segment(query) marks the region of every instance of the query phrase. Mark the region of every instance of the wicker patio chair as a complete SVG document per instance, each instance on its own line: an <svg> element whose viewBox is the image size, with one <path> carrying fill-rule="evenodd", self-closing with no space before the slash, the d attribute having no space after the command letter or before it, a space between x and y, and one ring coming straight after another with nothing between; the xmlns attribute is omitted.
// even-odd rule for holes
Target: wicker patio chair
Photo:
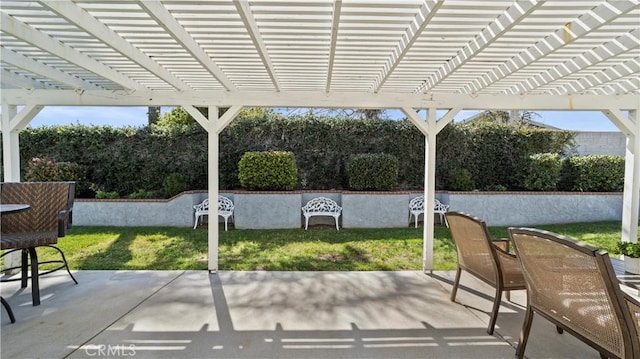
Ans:
<svg viewBox="0 0 640 359"><path fill-rule="evenodd" d="M597 350L602 358L640 358L639 330L640 318L640 303L622 291L607 253L569 238L545 231L522 228L510 228L509 233L521 261L527 286L528 299L525 317L516 354L519 358L523 358L530 331L534 313L539 314L557 326L559 334L565 330Z"/></svg>
<svg viewBox="0 0 640 359"><path fill-rule="evenodd" d="M451 300L455 301L457 291L462 271L464 270L490 285L496 289L493 306L488 327L487 333L493 334L502 297L503 290L507 292L507 300L510 300L510 290L522 290L526 288L520 264L516 256L508 252L509 246L508 240L496 240L491 238L486 225L482 220L460 212L448 212L445 214L457 251L458 265L455 280L451 294Z"/></svg>
<svg viewBox="0 0 640 359"><path fill-rule="evenodd" d="M64 236L71 226L72 221L71 212L73 204L74 182L34 182L12 183L1 183L0 194L0 202L4 204L17 203L30 205L29 209L23 212L1 216L1 232L0 249L6 250L0 257L19 250L22 254L21 266L6 268L2 272L10 271L21 268L21 278L2 279L4 281L21 280L21 286L25 289L30 276L32 285L32 301L34 306L40 304L39 285L39 276L47 274L64 268L74 282L78 283L70 271L63 252L56 246L58 238ZM39 263L36 248L44 246L51 247L60 253L62 259L42 262ZM44 272L39 272L39 266L45 264L57 264L58 266ZM31 269L31 276L27 275L29 265Z"/></svg>

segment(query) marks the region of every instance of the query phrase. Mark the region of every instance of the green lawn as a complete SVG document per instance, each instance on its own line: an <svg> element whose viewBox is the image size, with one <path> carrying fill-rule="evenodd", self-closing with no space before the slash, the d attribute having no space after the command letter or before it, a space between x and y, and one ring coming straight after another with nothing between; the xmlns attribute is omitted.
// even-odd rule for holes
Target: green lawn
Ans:
<svg viewBox="0 0 640 359"><path fill-rule="evenodd" d="M422 228L364 229L343 229L339 231L326 227L302 229L270 230L233 230L220 232L219 270L420 270L422 266ZM161 270L178 269L207 269L207 229L200 229L163 227L75 227L67 236L59 239L59 246L65 253L72 269L139 269ZM588 223L536 226L541 228L572 237L617 254L616 243L620 240L621 222ZM448 228L435 227L435 270L455 269L456 255ZM507 227L491 227L490 232L497 237L507 237ZM39 249L40 261L57 256L53 250Z"/></svg>

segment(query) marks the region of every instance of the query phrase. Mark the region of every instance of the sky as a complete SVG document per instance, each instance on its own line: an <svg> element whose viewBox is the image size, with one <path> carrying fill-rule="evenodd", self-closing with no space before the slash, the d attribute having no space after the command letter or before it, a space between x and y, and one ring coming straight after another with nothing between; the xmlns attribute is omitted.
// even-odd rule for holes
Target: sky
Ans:
<svg viewBox="0 0 640 359"><path fill-rule="evenodd" d="M120 127L130 126L141 127L147 124L147 107L77 107L47 106L32 120L29 126L34 127L58 125L70 125L75 124ZM615 125L601 112L593 111L537 111L538 117L534 117L535 121L562 129L580 131L619 131ZM455 117L455 121L461 121L477 113L477 111L462 111ZM399 111L392 111L389 115L393 118L404 117ZM171 111L170 107L162 107L162 112Z"/></svg>

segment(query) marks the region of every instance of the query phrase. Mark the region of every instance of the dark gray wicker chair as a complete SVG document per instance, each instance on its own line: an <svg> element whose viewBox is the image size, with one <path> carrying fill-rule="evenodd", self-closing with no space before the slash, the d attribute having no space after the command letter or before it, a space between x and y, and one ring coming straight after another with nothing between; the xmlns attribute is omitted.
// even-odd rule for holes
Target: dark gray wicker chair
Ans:
<svg viewBox="0 0 640 359"><path fill-rule="evenodd" d="M556 325L560 334L565 330L597 350L602 358L640 358L640 303L621 290L608 254L595 248L568 238L546 231L522 228L510 228L509 233L521 261L527 286L528 302L524 321L516 354L519 358L523 358L535 312Z"/></svg>
<svg viewBox="0 0 640 359"><path fill-rule="evenodd" d="M32 301L34 306L40 305L39 282L39 276L64 268L77 285L77 281L69 270L67 262L63 252L56 245L59 237L63 237L72 226L72 212L75 182L31 182L15 183L5 182L0 185L0 204L27 204L31 207L26 211L9 215L3 215L1 219L1 232L0 249L6 250L0 257L19 250L22 254L21 266L5 268L3 272L21 268L21 278L4 279L1 281L21 280L21 286L25 289L30 276L32 284ZM38 262L36 248L46 246L56 249L61 254L61 260ZM59 266L44 272L39 272L39 266L50 263L59 264ZM31 269L31 276L27 275L29 265Z"/></svg>
<svg viewBox="0 0 640 359"><path fill-rule="evenodd" d="M454 284L451 294L451 300L455 301L462 270L466 271L490 285L496 289L493 306L487 331L488 334L493 334L502 297L503 290L507 292L507 300L511 299L509 294L511 290L522 290L526 288L520 264L516 256L508 252L509 247L508 240L496 240L491 238L486 225L482 220L460 212L449 212L445 214L457 251L458 265Z"/></svg>

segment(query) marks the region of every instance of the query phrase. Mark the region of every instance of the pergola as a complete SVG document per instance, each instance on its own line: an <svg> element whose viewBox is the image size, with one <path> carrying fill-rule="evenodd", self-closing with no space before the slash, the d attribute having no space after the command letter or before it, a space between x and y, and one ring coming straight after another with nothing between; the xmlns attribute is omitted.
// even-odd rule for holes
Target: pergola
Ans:
<svg viewBox="0 0 640 359"><path fill-rule="evenodd" d="M183 106L208 132L209 198L218 198L218 134L245 107L273 107L399 109L425 134L425 202L434 202L436 134L462 110L600 110L627 136L622 241L637 241L640 182L640 10L639 0L530 1L396 0L156 0L125 1L107 0L76 0L4 1L0 5L3 166L5 181L19 181L19 133L44 106ZM434 210L427 205L425 216L423 269L433 269ZM209 271L218 270L218 230L209 230ZM208 117L201 114L195 107L209 107ZM220 118L217 107L230 107ZM427 110L424 119L416 110ZM215 205L210 216L218 217ZM440 119L437 111L447 111Z"/></svg>

